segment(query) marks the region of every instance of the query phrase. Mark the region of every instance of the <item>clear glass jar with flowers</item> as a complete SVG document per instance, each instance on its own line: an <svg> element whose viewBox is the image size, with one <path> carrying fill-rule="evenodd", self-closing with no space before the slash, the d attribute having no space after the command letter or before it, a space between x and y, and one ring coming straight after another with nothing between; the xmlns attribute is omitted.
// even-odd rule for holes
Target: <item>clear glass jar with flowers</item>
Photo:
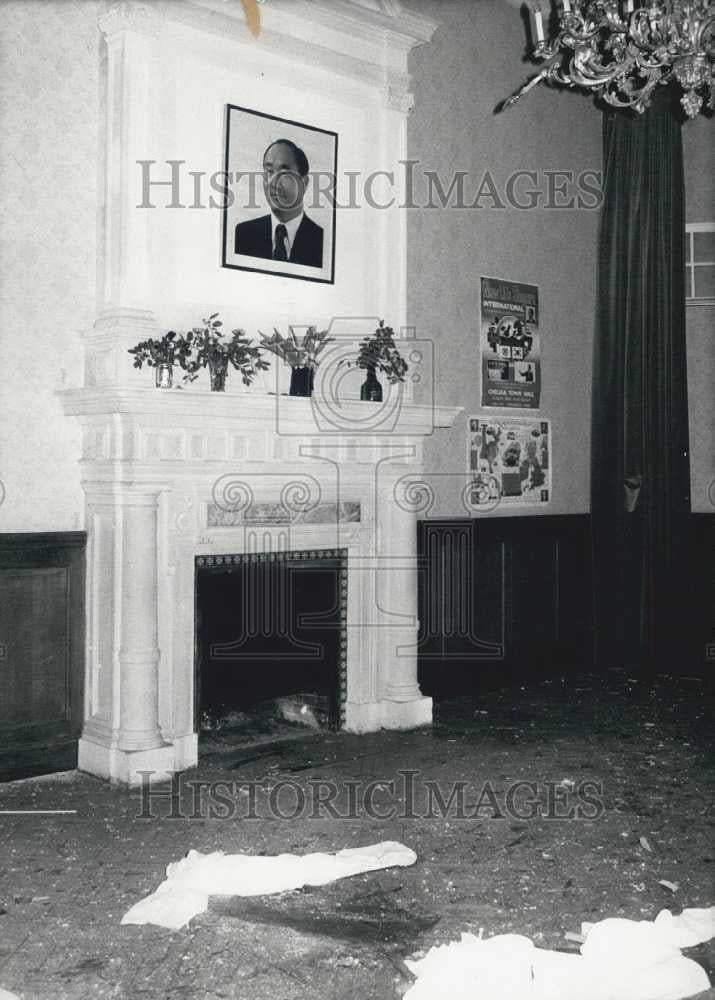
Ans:
<svg viewBox="0 0 715 1000"><path fill-rule="evenodd" d="M218 318L219 314L215 313L202 321L202 326L195 327L184 337L189 350L181 359L181 367L185 370L184 381L191 382L197 378L200 369L207 367L209 371L211 391L224 391L229 365L239 371L244 385L250 385L258 371L268 369L269 365L261 356L261 347L253 344L242 329L233 329L230 340L223 340L222 323Z"/></svg>
<svg viewBox="0 0 715 1000"><path fill-rule="evenodd" d="M141 342L127 351L134 356L133 366L140 370L145 362L148 367L155 367L155 383L157 388L171 388L173 384L173 368L178 365L183 367L192 349L184 336L173 331L169 331L159 339L151 338Z"/></svg>

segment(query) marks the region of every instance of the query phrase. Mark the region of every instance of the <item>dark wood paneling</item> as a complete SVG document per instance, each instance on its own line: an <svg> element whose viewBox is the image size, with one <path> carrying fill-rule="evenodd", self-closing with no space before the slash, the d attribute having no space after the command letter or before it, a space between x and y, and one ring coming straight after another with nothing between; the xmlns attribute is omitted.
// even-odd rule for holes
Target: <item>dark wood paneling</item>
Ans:
<svg viewBox="0 0 715 1000"><path fill-rule="evenodd" d="M76 766L77 740L81 729L84 667L84 585L86 536L84 532L65 533L0 534L0 780L50 772Z"/></svg>
<svg viewBox="0 0 715 1000"><path fill-rule="evenodd" d="M684 630L684 656L682 666L691 663L699 673L705 673L712 683L715 672L715 514L705 513L690 514L690 540L688 565L689 579L687 607L690 620Z"/></svg>
<svg viewBox="0 0 715 1000"><path fill-rule="evenodd" d="M425 693L451 693L456 690L473 690L508 676L550 672L589 665L592 650L591 617L590 525L588 515L572 515L421 521L417 527L420 568L420 682Z"/></svg>
<svg viewBox="0 0 715 1000"><path fill-rule="evenodd" d="M477 689L503 680L588 667L593 663L591 548L589 515L574 515L420 521L417 529L420 560L420 682L425 693L443 694ZM687 607L677 624L680 654L666 667L672 673L692 673L714 680L715 663L715 514L690 514L688 557L689 581Z"/></svg>

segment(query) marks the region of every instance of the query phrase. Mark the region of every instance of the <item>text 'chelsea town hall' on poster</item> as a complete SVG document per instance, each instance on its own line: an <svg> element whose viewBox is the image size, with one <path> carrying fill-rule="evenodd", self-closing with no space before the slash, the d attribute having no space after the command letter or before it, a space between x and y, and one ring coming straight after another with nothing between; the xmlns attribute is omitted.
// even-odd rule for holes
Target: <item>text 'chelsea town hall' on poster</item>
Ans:
<svg viewBox="0 0 715 1000"><path fill-rule="evenodd" d="M482 407L509 407L536 409L540 406L541 375L538 290L537 286L488 277L481 277L480 345L482 364Z"/></svg>

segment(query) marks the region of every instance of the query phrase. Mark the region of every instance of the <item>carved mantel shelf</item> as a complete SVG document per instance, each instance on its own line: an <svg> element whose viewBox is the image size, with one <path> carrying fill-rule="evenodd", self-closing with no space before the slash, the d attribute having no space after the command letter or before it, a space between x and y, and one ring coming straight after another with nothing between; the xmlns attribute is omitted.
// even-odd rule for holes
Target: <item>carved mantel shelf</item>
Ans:
<svg viewBox="0 0 715 1000"><path fill-rule="evenodd" d="M393 406L388 395L382 404L349 399L333 405L317 396L310 398L256 393L195 391L182 389L162 390L134 387L70 388L59 393L66 416L97 417L112 414L159 417L174 428L184 420L192 423L197 420L214 425L217 421L254 427L259 425L280 434L353 438L357 436L425 436L437 428L449 428L463 408L417 405L396 399Z"/></svg>

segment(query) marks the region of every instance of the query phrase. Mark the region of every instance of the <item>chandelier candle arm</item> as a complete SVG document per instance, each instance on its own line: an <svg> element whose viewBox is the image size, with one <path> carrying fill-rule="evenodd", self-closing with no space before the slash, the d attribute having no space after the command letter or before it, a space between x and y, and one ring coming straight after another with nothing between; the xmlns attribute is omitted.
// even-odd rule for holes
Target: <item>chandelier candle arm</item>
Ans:
<svg viewBox="0 0 715 1000"><path fill-rule="evenodd" d="M715 58L715 3L711 0L643 0L644 5L637 8L633 0L563 0L558 30L553 40L546 38L541 4L531 7L534 40L533 59L552 61L540 73L530 79L511 97L502 103L501 109L509 108L541 82L590 90L617 108L631 108L640 113L648 106L655 87L677 82L683 90L681 105L688 116L693 119L703 109L704 99L709 96L709 108L715 107L714 64Z"/></svg>

